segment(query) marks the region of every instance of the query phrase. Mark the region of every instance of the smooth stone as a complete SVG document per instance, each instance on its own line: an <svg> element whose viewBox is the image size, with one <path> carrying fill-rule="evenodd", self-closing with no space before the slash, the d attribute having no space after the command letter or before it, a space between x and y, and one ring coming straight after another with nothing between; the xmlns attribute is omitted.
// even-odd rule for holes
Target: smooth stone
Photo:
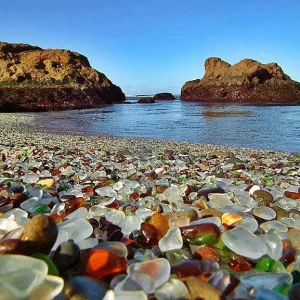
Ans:
<svg viewBox="0 0 300 300"><path fill-rule="evenodd" d="M145 285L148 283L149 284L154 283L150 281L144 284L143 286L139 283L129 276L124 276L126 277L115 285L114 290L116 293L126 291L136 291L145 289L146 290L150 288L148 286L146 289ZM153 286L149 289L153 290L154 288L154 286Z"/></svg>
<svg viewBox="0 0 300 300"><path fill-rule="evenodd" d="M255 299L258 300L287 300L287 297L284 296L279 293L276 292L267 288L259 288L255 295Z"/></svg>
<svg viewBox="0 0 300 300"><path fill-rule="evenodd" d="M232 206L233 204L233 203L230 199L230 197L226 194L212 193L208 195L209 201L208 203L211 208L215 208L216 209L221 208L225 206Z"/></svg>
<svg viewBox="0 0 300 300"><path fill-rule="evenodd" d="M291 245L297 249L300 249L300 230L294 229L290 229L288 233L290 242L293 244Z"/></svg>
<svg viewBox="0 0 300 300"><path fill-rule="evenodd" d="M209 300L207 299L214 300L221 300L222 298L222 291L219 289L204 281L199 278L195 277L188 277L183 279L183 281L187 287L188 290L190 295L190 299L196 300L197 299L202 299Z"/></svg>
<svg viewBox="0 0 300 300"><path fill-rule="evenodd" d="M206 208L208 209L203 209L201 210L201 214L203 218L204 220L204 218L213 217L217 217L222 218L220 217L224 214L223 213L213 208Z"/></svg>
<svg viewBox="0 0 300 300"><path fill-rule="evenodd" d="M208 224L203 223L205 224L190 225L186 226L180 228L182 235L183 239L187 242L191 244L200 245L212 245L218 242L220 235L220 230L218 226L212 223L206 223Z"/></svg>
<svg viewBox="0 0 300 300"><path fill-rule="evenodd" d="M218 271L213 273L208 279L208 283L221 290L224 292L230 283L230 275L228 271L226 270L220 270Z"/></svg>
<svg viewBox="0 0 300 300"><path fill-rule="evenodd" d="M300 283L297 283L293 285L288 294L288 296L289 300L299 300L300 290Z"/></svg>
<svg viewBox="0 0 300 300"><path fill-rule="evenodd" d="M182 261L178 264L177 265L172 267L172 274L176 274L178 278L183 278L191 276L198 276L206 273L210 273L215 272L219 270L219 266L218 262L205 260L194 259L192 260L186 260Z"/></svg>
<svg viewBox="0 0 300 300"><path fill-rule="evenodd" d="M42 260L43 261L47 264L48 268L48 275L52 275L57 276L59 275L59 272L56 266L49 256L41 253L36 253L31 256L31 257Z"/></svg>
<svg viewBox="0 0 300 300"><path fill-rule="evenodd" d="M30 198L21 203L20 206L22 209L30 213L32 213L40 206L39 199L40 198L35 197L31 197L33 198Z"/></svg>
<svg viewBox="0 0 300 300"><path fill-rule="evenodd" d="M109 186L105 186L107 187L101 187L96 189L95 192L95 193L99 195L99 196L106 197L114 198L118 196L117 192L111 187Z"/></svg>
<svg viewBox="0 0 300 300"><path fill-rule="evenodd" d="M53 256L53 261L57 267L60 272L63 272L73 267L77 264L79 263L80 257L80 250L79 245L75 244L73 240L69 240L60 244L59 246L56 250Z"/></svg>
<svg viewBox="0 0 300 300"><path fill-rule="evenodd" d="M201 258L203 260L214 261L219 262L221 258L221 256L218 250L213 246L213 247L205 245L203 246L190 245L192 244L189 245L191 250L196 256Z"/></svg>
<svg viewBox="0 0 300 300"><path fill-rule="evenodd" d="M276 218L276 213L272 208L265 206L260 206L260 207L253 209L253 214L258 217L264 220L268 220L268 221L273 219Z"/></svg>
<svg viewBox="0 0 300 300"><path fill-rule="evenodd" d="M127 259L111 251L106 250L102 249L92 249L81 252L80 263L80 269L82 274L90 277L96 279L100 279L104 277L118 274L122 273L126 273L127 265Z"/></svg>
<svg viewBox="0 0 300 300"><path fill-rule="evenodd" d="M256 288L254 289L263 288L271 289L277 284L285 280L292 282L293 278L291 274L287 273L277 273L273 274L267 273L265 274L246 275L241 277L241 283L248 288Z"/></svg>
<svg viewBox="0 0 300 300"><path fill-rule="evenodd" d="M103 300L148 300L148 298L144 291L126 291L115 293L114 291L110 290L106 293L106 294Z"/></svg>
<svg viewBox="0 0 300 300"><path fill-rule="evenodd" d="M181 281L177 279L173 278L172 277L169 281L157 289L154 294L157 300L177 300L188 299L189 297L189 292L185 284Z"/></svg>
<svg viewBox="0 0 300 300"><path fill-rule="evenodd" d="M44 279L42 283L35 288L32 292L29 298L30 300L33 299L58 299L55 297L59 296L64 286L64 281L61 277L49 275L47 275Z"/></svg>
<svg viewBox="0 0 300 300"><path fill-rule="evenodd" d="M283 233L288 232L288 229L286 225L278 221L274 220L270 221L268 221L261 224L260 227L262 229L266 232L271 231L269 230L275 231L279 233Z"/></svg>
<svg viewBox="0 0 300 300"><path fill-rule="evenodd" d="M13 204L13 207L19 207L23 201L27 200L27 198L26 194L22 193L16 193L14 194L10 197L10 204Z"/></svg>
<svg viewBox="0 0 300 300"><path fill-rule="evenodd" d="M171 250L166 252L166 257L169 262L171 266L174 266L181 262L181 261L188 260L192 259L193 257L190 251L189 251L185 249L179 249L177 250Z"/></svg>
<svg viewBox="0 0 300 300"><path fill-rule="evenodd" d="M144 220L147 218L152 216L155 212L147 208L141 207L137 209L135 213L136 213L137 216Z"/></svg>
<svg viewBox="0 0 300 300"><path fill-rule="evenodd" d="M120 275L116 275L111 281L110 284L110 288L113 289L114 289L117 284L124 280L127 276L126 274L118 274Z"/></svg>
<svg viewBox="0 0 300 300"><path fill-rule="evenodd" d="M35 187L31 187L27 189L27 193L28 192L30 197L35 197L39 199L42 197L43 193L43 191L41 187L39 186L33 186Z"/></svg>
<svg viewBox="0 0 300 300"><path fill-rule="evenodd" d="M4 232L5 233L7 233L19 227L19 226L16 221L13 220L13 218L2 218L4 217L0 218L0 230Z"/></svg>
<svg viewBox="0 0 300 300"><path fill-rule="evenodd" d="M20 255L14 255L7 254L3 255L0 255L0 261L1 269L0 267L1 293L5 299L21 299L28 298L37 286L42 283L46 276L48 271L48 266L44 261L26 256Z"/></svg>
<svg viewBox="0 0 300 300"><path fill-rule="evenodd" d="M53 178L45 178L47 179L42 179L37 182L37 184L38 184L43 187L47 187L49 188L53 186L55 182Z"/></svg>
<svg viewBox="0 0 300 300"><path fill-rule="evenodd" d="M127 216L121 220L122 221L117 223L117 225L122 228L121 229L123 234L129 234L132 232L141 228L141 224L143 221L140 217L133 215L131 216Z"/></svg>
<svg viewBox="0 0 300 300"><path fill-rule="evenodd" d="M24 230L24 227L19 227L11 231L4 235L0 241L2 241L6 239L19 239L21 236Z"/></svg>
<svg viewBox="0 0 300 300"><path fill-rule="evenodd" d="M78 245L81 251L84 250L90 249L95 247L98 243L98 238L94 238L90 237L83 240L79 241L77 241L77 245Z"/></svg>
<svg viewBox="0 0 300 300"><path fill-rule="evenodd" d="M169 222L169 226L172 227L179 227L186 226L190 224L190 219L186 216L182 216L182 217L174 219L170 219Z"/></svg>
<svg viewBox="0 0 300 300"><path fill-rule="evenodd" d="M22 235L20 240L28 243L28 252L35 253L40 252L46 254L48 254L55 243L58 235L58 230L56 224L51 217L44 215L35 215L25 227Z"/></svg>
<svg viewBox="0 0 300 300"><path fill-rule="evenodd" d="M2 215L2 218L8 218L13 215L15 217L19 217L26 218L28 217L28 213L24 210L19 208L15 208L13 209L12 209Z"/></svg>
<svg viewBox="0 0 300 300"><path fill-rule="evenodd" d="M28 253L27 247L28 249L27 243L18 239L8 238L6 239L1 239L0 242L0 254L22 254L24 255L31 254L33 253Z"/></svg>
<svg viewBox="0 0 300 300"><path fill-rule="evenodd" d="M222 240L227 247L236 253L240 255L254 259L258 259L259 258L267 253L267 247L265 243L259 238L252 233L244 227L235 227L235 228L223 233L222 236ZM248 246L251 245L251 247Z"/></svg>
<svg viewBox="0 0 300 300"><path fill-rule="evenodd" d="M247 229L248 230L253 233L257 231L259 225L258 224L257 220L254 218L247 218L245 219L244 219L240 222L237 224L236 223L236 227L243 227Z"/></svg>
<svg viewBox="0 0 300 300"><path fill-rule="evenodd" d="M241 193L240 194L236 194L234 198L237 202L243 205L248 205L246 206L252 207L252 206L255 201L254 199L247 194Z"/></svg>
<svg viewBox="0 0 300 300"><path fill-rule="evenodd" d="M58 225L64 224L61 226L60 227L59 225L58 236L54 245L52 249L53 251L57 249L60 244L69 240L71 237L76 231L77 227L75 223L72 223L64 222ZM68 224L65 224L66 223Z"/></svg>
<svg viewBox="0 0 300 300"><path fill-rule="evenodd" d="M88 212L86 208L84 207L80 207L66 217L67 220L82 218L87 218L88 214Z"/></svg>
<svg viewBox="0 0 300 300"><path fill-rule="evenodd" d="M63 291L64 299L67 300L75 299L78 300L87 300L85 299L94 300L102 300L104 297L108 289L108 286L102 282L87 277L81 276L76 276L67 282L65 286Z"/></svg>
<svg viewBox="0 0 300 300"><path fill-rule="evenodd" d="M238 222L239 222L244 218L241 216L236 214L228 213L224 213L221 218L222 224L222 225L231 226L232 226Z"/></svg>
<svg viewBox="0 0 300 300"><path fill-rule="evenodd" d="M221 219L218 217L206 217L208 218L204 218L194 221L190 222L189 226L190 225L203 224L208 223L212 223L218 226L219 228L221 224Z"/></svg>
<svg viewBox="0 0 300 300"><path fill-rule="evenodd" d="M170 277L171 266L167 259L163 258L158 258L151 261L142 262L133 264L128 267L127 272L129 276L133 278L136 282L140 283L146 293L154 293L155 289L159 287L168 281ZM145 283L149 280L150 287L152 281L153 283L154 289L145 290Z"/></svg>
<svg viewBox="0 0 300 300"><path fill-rule="evenodd" d="M192 209L188 209L190 210L182 211L165 213L165 212L161 214L163 215L166 220L175 219L183 217L187 217L192 221L198 220L198 215L196 211L197 210Z"/></svg>
<svg viewBox="0 0 300 300"><path fill-rule="evenodd" d="M267 234L260 235L259 238L261 238L263 240L267 247L267 255L269 255L272 259L277 260L279 260L280 259L282 255L283 247L282 241L279 236L273 233L265 233Z"/></svg>
<svg viewBox="0 0 300 300"><path fill-rule="evenodd" d="M92 248L95 249L105 249L114 252L119 255L125 257L127 257L128 253L128 250L125 244L121 242L113 241L104 241L97 244L97 245Z"/></svg>
<svg viewBox="0 0 300 300"><path fill-rule="evenodd" d="M35 183L39 180L39 176L37 174L33 173L27 173L27 174L19 178L22 179L24 183L26 183L30 184Z"/></svg>
<svg viewBox="0 0 300 300"><path fill-rule="evenodd" d="M282 219L278 219L278 221L286 225L287 227L292 228L293 228L295 224L295 220L292 218L280 218Z"/></svg>
<svg viewBox="0 0 300 300"><path fill-rule="evenodd" d="M59 234L60 236L60 232L65 229L70 229L69 234L69 235L66 240L73 239L75 242L84 240L85 239L91 236L93 232L93 228L92 226L86 219L82 218L77 218L79 219L72 219L59 224L58 226ZM65 241L65 240L60 241L62 242Z"/></svg>
<svg viewBox="0 0 300 300"><path fill-rule="evenodd" d="M180 229L177 227L171 227L165 236L159 240L158 245L161 251L164 252L172 250L181 249L183 245L183 240Z"/></svg>
<svg viewBox="0 0 300 300"><path fill-rule="evenodd" d="M273 197L271 193L267 191L263 190L257 190L253 192L252 197L256 200L261 198L262 199L270 203L273 201Z"/></svg>

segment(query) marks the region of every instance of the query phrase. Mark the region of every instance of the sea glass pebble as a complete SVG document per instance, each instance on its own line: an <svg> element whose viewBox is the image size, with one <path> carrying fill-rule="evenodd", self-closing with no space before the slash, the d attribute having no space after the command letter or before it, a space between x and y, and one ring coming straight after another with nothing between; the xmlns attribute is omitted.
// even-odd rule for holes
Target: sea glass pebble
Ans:
<svg viewBox="0 0 300 300"><path fill-rule="evenodd" d="M133 264L129 266L127 271L128 275L141 285L146 293L154 293L155 289L162 285L168 281L170 277L170 264L167 259L163 258L159 258L151 261L142 262ZM145 285L148 280L147 287L146 291L145 289ZM153 289L151 283L153 281Z"/></svg>
<svg viewBox="0 0 300 300"><path fill-rule="evenodd" d="M259 238L252 233L244 227L237 227L222 234L222 240L227 247L236 253L240 255L254 259L259 258L267 253L267 247L265 243Z"/></svg>
<svg viewBox="0 0 300 300"><path fill-rule="evenodd" d="M173 278L172 277L169 281L157 289L156 289L155 293L155 297L159 300L179 300L184 299L189 297L189 292L185 284L181 281L177 279Z"/></svg>
<svg viewBox="0 0 300 300"><path fill-rule="evenodd" d="M276 213L272 208L265 206L260 206L260 207L253 209L253 214L258 217L264 220L271 220L275 218L276 217Z"/></svg>
<svg viewBox="0 0 300 300"><path fill-rule="evenodd" d="M274 220L271 221L268 221L261 224L260 226L261 230L262 228L265 232L272 231L270 230L275 231L279 233L283 232L283 233L288 231L288 229L286 225L278 221Z"/></svg>
<svg viewBox="0 0 300 300"><path fill-rule="evenodd" d="M43 297L51 299L60 293L63 288L63 281L61 277L47 276L48 270L47 264L42 260L20 255L10 255L6 254L4 255L0 255L0 262L1 266L0 271L0 285L1 295L6 299L15 299L34 298L34 295L38 295L38 290L43 286L44 293Z"/></svg>
<svg viewBox="0 0 300 300"><path fill-rule="evenodd" d="M160 239L158 244L161 251L163 251L163 252L177 249L181 249L183 245L183 241L180 229L177 227L171 227L168 231L166 235L161 239Z"/></svg>
<svg viewBox="0 0 300 300"><path fill-rule="evenodd" d="M267 253L272 259L277 260L281 258L283 249L283 246L281 238L276 234L272 233L267 233L259 236L265 243L267 247Z"/></svg>

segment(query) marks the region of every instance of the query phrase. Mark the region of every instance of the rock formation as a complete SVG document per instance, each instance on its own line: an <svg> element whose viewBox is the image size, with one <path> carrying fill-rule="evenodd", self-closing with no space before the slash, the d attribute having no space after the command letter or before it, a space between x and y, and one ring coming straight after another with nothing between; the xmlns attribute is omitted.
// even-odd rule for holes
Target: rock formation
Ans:
<svg viewBox="0 0 300 300"><path fill-rule="evenodd" d="M156 103L154 99L151 97L142 97L144 98L140 98L137 102L138 103L147 103L145 104L150 103Z"/></svg>
<svg viewBox="0 0 300 300"><path fill-rule="evenodd" d="M181 92L181 99L192 101L231 101L240 102L263 103L297 103L300 99L300 83L296 82L286 75L278 64L274 63L263 64L257 61L250 59L245 59L236 64L232 65L218 58L212 57L206 60L205 65L205 73L204 78L186 82L183 86Z"/></svg>
<svg viewBox="0 0 300 300"><path fill-rule="evenodd" d="M167 92L163 93L158 93L152 98L155 100L175 100L175 98L173 94L169 93L165 93Z"/></svg>
<svg viewBox="0 0 300 300"><path fill-rule="evenodd" d="M125 101L125 96L120 88L112 83L105 75L97 71L91 67L87 58L81 54L67 50L54 50L50 49L44 50L41 48L24 44L13 44L0 42L0 111L41 111L67 109L91 108L110 103L115 102Z"/></svg>

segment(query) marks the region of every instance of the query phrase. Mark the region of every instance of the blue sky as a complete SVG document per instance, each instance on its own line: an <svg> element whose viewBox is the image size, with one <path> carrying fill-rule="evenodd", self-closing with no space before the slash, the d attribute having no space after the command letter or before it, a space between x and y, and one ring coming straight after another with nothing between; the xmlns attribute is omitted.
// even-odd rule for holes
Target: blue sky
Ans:
<svg viewBox="0 0 300 300"><path fill-rule="evenodd" d="M105 74L127 94L153 93L167 91L178 93L185 81L203 77L204 71L204 60L211 56L217 56L232 64L244 58L253 58L264 63L276 62L295 80L300 81L300 0L205 0L88 0L84 1L72 0L53 0L49 1L23 0L10 0L1 2L0 15L0 40L10 42L23 42L46 48L62 48L79 52L87 56L92 66Z"/></svg>

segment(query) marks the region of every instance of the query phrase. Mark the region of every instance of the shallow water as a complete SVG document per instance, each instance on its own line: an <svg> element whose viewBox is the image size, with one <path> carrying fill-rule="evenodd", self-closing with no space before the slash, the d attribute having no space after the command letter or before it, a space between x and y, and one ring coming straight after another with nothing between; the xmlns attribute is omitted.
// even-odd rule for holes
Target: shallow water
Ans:
<svg viewBox="0 0 300 300"><path fill-rule="evenodd" d="M220 145L225 145L241 147L300 152L300 106L258 106L231 104L205 104L180 101L158 101L154 104L138 104L132 99L130 104L115 104L102 108L86 110L53 112L35 114L38 124L49 130L61 131L88 132L99 134L130 137L140 137L206 143Z"/></svg>

